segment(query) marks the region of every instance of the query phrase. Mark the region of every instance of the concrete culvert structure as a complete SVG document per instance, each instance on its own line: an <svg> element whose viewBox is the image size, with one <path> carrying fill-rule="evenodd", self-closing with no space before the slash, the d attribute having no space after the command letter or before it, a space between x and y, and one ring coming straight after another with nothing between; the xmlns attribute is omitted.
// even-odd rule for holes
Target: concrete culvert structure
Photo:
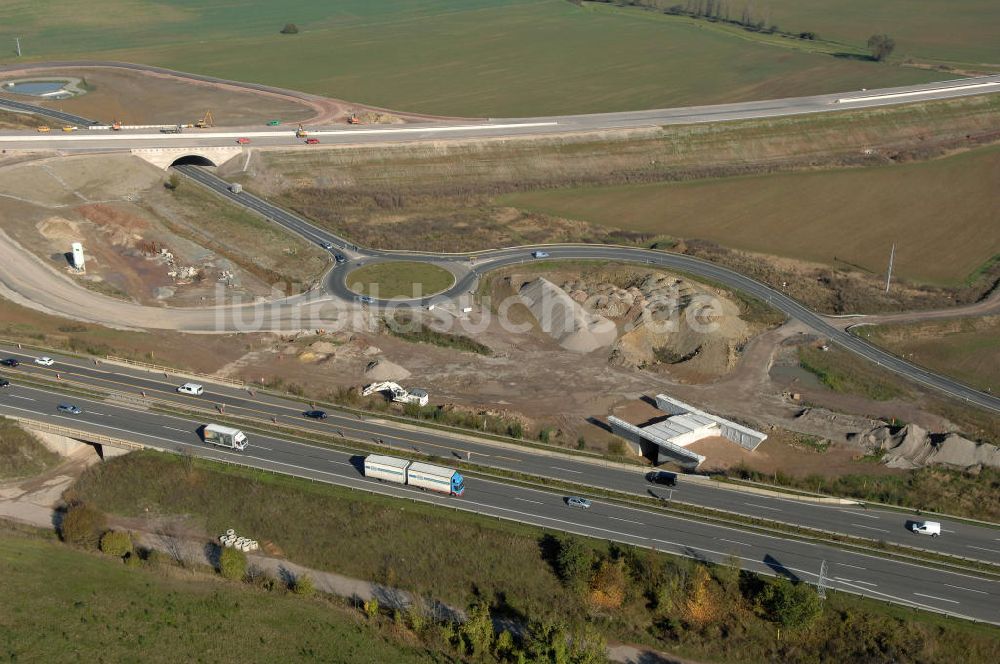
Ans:
<svg viewBox="0 0 1000 664"><path fill-rule="evenodd" d="M200 155L190 154L192 155L184 155L173 160L170 165L171 167L181 165L190 165L215 167L218 165L208 158Z"/></svg>

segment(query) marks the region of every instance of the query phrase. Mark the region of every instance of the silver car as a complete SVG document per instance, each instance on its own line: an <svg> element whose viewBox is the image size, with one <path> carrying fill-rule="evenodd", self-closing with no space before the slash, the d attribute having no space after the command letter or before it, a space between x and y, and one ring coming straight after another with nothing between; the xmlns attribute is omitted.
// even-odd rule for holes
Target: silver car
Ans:
<svg viewBox="0 0 1000 664"><path fill-rule="evenodd" d="M566 501L568 506L580 508L585 509L589 509L592 504L590 500L580 497L568 497Z"/></svg>

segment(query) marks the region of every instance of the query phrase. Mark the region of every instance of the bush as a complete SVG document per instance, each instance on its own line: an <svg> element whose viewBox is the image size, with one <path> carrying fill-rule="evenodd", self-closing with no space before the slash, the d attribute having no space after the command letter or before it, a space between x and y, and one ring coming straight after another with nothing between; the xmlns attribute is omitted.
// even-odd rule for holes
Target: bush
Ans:
<svg viewBox="0 0 1000 664"><path fill-rule="evenodd" d="M296 24L292 23L287 23L280 31L281 34L298 34L299 30Z"/></svg>
<svg viewBox="0 0 1000 664"><path fill-rule="evenodd" d="M368 618L372 619L376 618L379 614L379 604L378 599L374 597L364 602L363 607L364 611Z"/></svg>
<svg viewBox="0 0 1000 664"><path fill-rule="evenodd" d="M561 535L557 538L558 548L555 565L557 574L564 583L569 586L580 588L588 581L593 563L593 551L579 538L569 535Z"/></svg>
<svg viewBox="0 0 1000 664"><path fill-rule="evenodd" d="M786 579L777 579L763 587L756 599L758 605L767 615L769 619L786 627L792 628L809 626L821 614L822 609L818 595L811 587L803 583L794 584Z"/></svg>
<svg viewBox="0 0 1000 664"><path fill-rule="evenodd" d="M99 542L101 533L105 530L106 519L103 513L85 504L79 503L70 506L63 517L60 527L60 533L64 542L81 546L96 547Z"/></svg>
<svg viewBox="0 0 1000 664"><path fill-rule="evenodd" d="M305 574L301 574L296 577L293 588L293 592L298 595L308 597L315 594L315 586L313 581L309 575Z"/></svg>
<svg viewBox="0 0 1000 664"><path fill-rule="evenodd" d="M103 553L120 558L133 553L133 544L129 533L122 531L107 531L100 539L99 547Z"/></svg>
<svg viewBox="0 0 1000 664"><path fill-rule="evenodd" d="M223 548L219 557L219 572L225 578L232 580L242 580L247 572L247 559L245 554L241 551L231 548Z"/></svg>
<svg viewBox="0 0 1000 664"><path fill-rule="evenodd" d="M138 554L134 550L124 556L124 562L126 566L131 567L137 567L142 564L142 560Z"/></svg>

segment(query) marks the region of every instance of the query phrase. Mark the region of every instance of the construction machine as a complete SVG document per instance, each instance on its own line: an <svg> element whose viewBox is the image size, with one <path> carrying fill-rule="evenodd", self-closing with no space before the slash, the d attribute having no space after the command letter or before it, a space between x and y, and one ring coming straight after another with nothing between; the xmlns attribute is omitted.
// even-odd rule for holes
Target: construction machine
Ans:
<svg viewBox="0 0 1000 664"><path fill-rule="evenodd" d="M120 131L122 127L122 124L120 120L114 120L111 126L111 129L115 131Z"/></svg>
<svg viewBox="0 0 1000 664"><path fill-rule="evenodd" d="M300 123L297 128L295 136L298 138L302 138L307 136L308 134L301 123Z"/></svg>
<svg viewBox="0 0 1000 664"><path fill-rule="evenodd" d="M209 128L214 127L214 118L212 115L211 111L206 111L205 115L200 119L194 123L194 127L199 128Z"/></svg>
<svg viewBox="0 0 1000 664"><path fill-rule="evenodd" d="M47 126L43 125L37 127L37 131L40 133L48 133L51 129Z"/></svg>
<svg viewBox="0 0 1000 664"><path fill-rule="evenodd" d="M358 124L362 124L362 120L357 114L356 112L353 112L349 118L348 118L346 123L354 125Z"/></svg>

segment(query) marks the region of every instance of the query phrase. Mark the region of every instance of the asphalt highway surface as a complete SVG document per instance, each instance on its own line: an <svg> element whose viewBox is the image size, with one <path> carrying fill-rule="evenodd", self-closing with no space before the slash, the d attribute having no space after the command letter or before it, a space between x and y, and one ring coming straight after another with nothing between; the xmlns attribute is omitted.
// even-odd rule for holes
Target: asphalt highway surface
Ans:
<svg viewBox="0 0 1000 664"><path fill-rule="evenodd" d="M361 456L251 432L249 447L241 453L205 445L199 438L198 429L209 421L127 408L105 401L62 395L24 385L8 388L0 398L0 414L33 418L83 431L131 440L156 449L186 452L206 457L405 498L410 498L553 529L631 544L723 564L730 554L737 557L744 568L761 573L782 575L816 584L824 560L827 564L826 583L830 588L1000 625L1000 582L970 574L941 571L913 563L892 561L876 554L850 552L811 542L801 542L644 510L595 501L589 510L568 507L562 493L517 487L483 478L469 477L463 498L439 496L408 488L371 481L363 476ZM83 410L79 415L60 413L56 406L69 402Z"/></svg>
<svg viewBox="0 0 1000 664"><path fill-rule="evenodd" d="M14 369L2 367L0 373L18 386L20 378L55 378L72 383L139 397L144 395L186 408L216 409L221 405L227 417L248 417L261 421L292 425L338 438L352 439L371 444L377 441L401 455L417 453L535 475L642 496L670 499L738 514L910 546L1000 565L1000 529L956 520L855 505L823 504L723 488L719 483L681 474L674 489L646 482L646 467L630 468L553 449L538 449L516 443L499 443L459 433L400 423L347 411L327 410L327 420L318 421L305 418L303 412L315 409L310 402L260 393L247 388L212 383L104 362L97 366L93 361L49 353L56 362L52 367L40 367L32 361L41 354L0 344L0 357L18 359L22 364ZM915 536L907 528L907 524L924 518L942 520L946 535L936 538ZM205 384L205 394L197 397L176 393L177 386L190 381ZM0 398L17 394L2 392Z"/></svg>

